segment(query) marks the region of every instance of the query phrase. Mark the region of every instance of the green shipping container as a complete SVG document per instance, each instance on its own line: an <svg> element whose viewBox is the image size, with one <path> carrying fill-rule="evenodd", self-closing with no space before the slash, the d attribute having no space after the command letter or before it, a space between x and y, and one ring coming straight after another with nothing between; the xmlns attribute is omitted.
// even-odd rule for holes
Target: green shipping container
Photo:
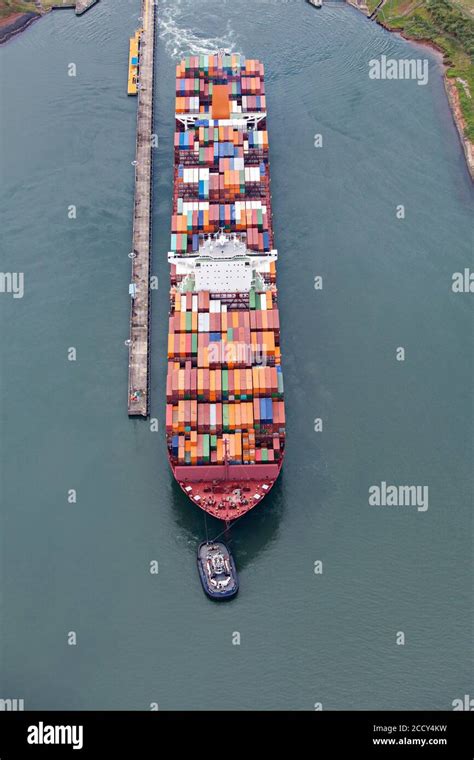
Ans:
<svg viewBox="0 0 474 760"><path fill-rule="evenodd" d="M224 431L228 431L229 425L229 411L228 406L227 404L223 404L222 412L223 412L222 418L223 420L223 427Z"/></svg>
<svg viewBox="0 0 474 760"><path fill-rule="evenodd" d="M197 333L192 333L191 349L193 354L197 354L198 348L198 337Z"/></svg>

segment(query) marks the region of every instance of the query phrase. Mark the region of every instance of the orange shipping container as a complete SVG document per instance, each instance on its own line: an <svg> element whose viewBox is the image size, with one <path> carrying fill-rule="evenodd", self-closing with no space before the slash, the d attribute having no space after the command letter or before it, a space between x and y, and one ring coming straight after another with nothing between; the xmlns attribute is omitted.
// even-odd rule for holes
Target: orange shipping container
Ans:
<svg viewBox="0 0 474 760"><path fill-rule="evenodd" d="M241 458L242 454L242 446L241 435L240 433L236 433L234 437L235 437L235 457L237 458Z"/></svg>

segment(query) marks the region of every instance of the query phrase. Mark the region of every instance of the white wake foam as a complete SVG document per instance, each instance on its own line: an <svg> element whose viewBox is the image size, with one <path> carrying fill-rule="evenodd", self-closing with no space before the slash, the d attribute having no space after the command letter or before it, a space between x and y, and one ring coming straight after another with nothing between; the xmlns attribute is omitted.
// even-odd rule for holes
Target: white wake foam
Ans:
<svg viewBox="0 0 474 760"><path fill-rule="evenodd" d="M172 6L166 7L158 6L158 31L160 39L163 40L166 50L172 58L181 58L187 55L196 55L214 53L221 49L230 52L235 52L234 33L228 21L224 33L220 36L210 37L200 36L198 31L185 27L181 23L189 19L189 4L184 8L179 0L174 0Z"/></svg>

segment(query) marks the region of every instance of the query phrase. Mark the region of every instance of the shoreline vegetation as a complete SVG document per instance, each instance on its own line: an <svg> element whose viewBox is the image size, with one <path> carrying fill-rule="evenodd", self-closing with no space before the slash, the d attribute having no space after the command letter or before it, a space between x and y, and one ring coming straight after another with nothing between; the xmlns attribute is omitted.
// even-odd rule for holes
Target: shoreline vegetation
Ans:
<svg viewBox="0 0 474 760"><path fill-rule="evenodd" d="M462 145L471 179L474 180L474 0L361 0L367 3L365 8L355 0L346 0L389 31L400 34L404 39L426 45L442 54L444 68L444 85L453 117Z"/></svg>
<svg viewBox="0 0 474 760"><path fill-rule="evenodd" d="M76 15L80 15L99 0L0 0L0 44L5 43L13 37L23 31L36 21L46 14L54 10L65 9L75 9Z"/></svg>

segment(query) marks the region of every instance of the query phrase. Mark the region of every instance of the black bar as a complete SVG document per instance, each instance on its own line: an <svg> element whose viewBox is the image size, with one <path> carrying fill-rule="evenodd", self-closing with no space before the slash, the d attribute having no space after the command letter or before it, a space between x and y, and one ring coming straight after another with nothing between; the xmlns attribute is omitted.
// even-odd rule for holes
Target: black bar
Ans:
<svg viewBox="0 0 474 760"><path fill-rule="evenodd" d="M173 754L182 756L184 750L190 750L196 758L239 750L252 757L263 752L267 758L273 749L279 754L283 751L292 758L303 754L311 760L342 757L381 758L448 758L458 760L472 760L474 753L472 712L409 711L379 712L374 711L268 712L218 711L179 712L163 711L151 712L0 712L0 760L14 760L25 757L52 758L114 757L153 758ZM67 743L48 744L50 738Z"/></svg>

